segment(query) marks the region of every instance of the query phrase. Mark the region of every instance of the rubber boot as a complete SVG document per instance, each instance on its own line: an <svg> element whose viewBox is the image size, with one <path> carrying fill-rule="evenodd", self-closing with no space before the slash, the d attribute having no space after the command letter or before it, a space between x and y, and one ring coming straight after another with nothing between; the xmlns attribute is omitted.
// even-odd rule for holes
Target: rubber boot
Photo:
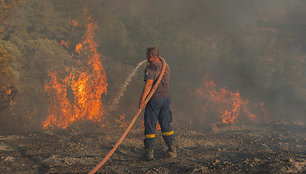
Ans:
<svg viewBox="0 0 306 174"><path fill-rule="evenodd" d="M168 156L171 158L177 158L177 151L176 147L174 143L170 143L169 145L168 143Z"/></svg>
<svg viewBox="0 0 306 174"><path fill-rule="evenodd" d="M143 157L144 160L149 161L154 159L154 150L153 146L149 146L151 147L146 147L145 150Z"/></svg>

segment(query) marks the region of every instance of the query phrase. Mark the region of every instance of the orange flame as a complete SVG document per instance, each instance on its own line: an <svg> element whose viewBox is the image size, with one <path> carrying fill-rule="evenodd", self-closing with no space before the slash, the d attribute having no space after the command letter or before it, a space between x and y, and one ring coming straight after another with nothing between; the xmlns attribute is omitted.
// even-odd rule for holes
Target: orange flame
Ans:
<svg viewBox="0 0 306 174"><path fill-rule="evenodd" d="M57 73L49 72L49 75L51 79L49 83L45 85L45 90L51 98L51 103L49 107L49 114L46 120L42 124L44 128L53 127L67 128L69 125L78 120L90 120L101 123L103 118L104 108L102 104L101 95L108 92L107 91L106 73L100 60L100 56L97 51L97 45L94 41L94 32L98 27L96 23L89 17L88 20L88 27L86 32L82 39L83 41L76 46L76 51L80 54L88 58L88 63L79 69L74 68L70 69L66 66L66 70L69 75L62 79ZM69 88L71 92L69 94Z"/></svg>
<svg viewBox="0 0 306 174"><path fill-rule="evenodd" d="M78 21L73 19L72 18L72 23L74 27L78 26Z"/></svg>
<svg viewBox="0 0 306 174"><path fill-rule="evenodd" d="M116 119L116 121L119 125L119 127L124 128L128 127L127 126L126 122L125 121L125 114L121 114L120 117L120 119Z"/></svg>
<svg viewBox="0 0 306 174"><path fill-rule="evenodd" d="M231 97L232 103L232 108L230 111L226 110L224 112L221 116L222 120L222 123L234 123L238 120L235 119L239 116L240 112L240 110L242 110L250 117L248 118L254 119L255 117L255 115L248 110L247 107L249 101L247 99L243 100L241 99L240 94L239 92L233 92L235 93L229 92L229 93Z"/></svg>
<svg viewBox="0 0 306 174"><path fill-rule="evenodd" d="M230 123L235 124L241 112L242 112L250 118L248 119L255 120L255 114L251 113L248 108L249 101L246 99L241 99L241 97L239 91L235 92L232 92L226 87L220 89L216 89L216 85L214 81L212 80L207 76L205 76L203 82L203 86L195 91L196 94L201 96L205 98L219 106L218 109L219 114L222 121L222 123Z"/></svg>
<svg viewBox="0 0 306 174"><path fill-rule="evenodd" d="M5 87L1 89L0 90L0 94L5 100L9 102L9 109L12 113L13 115L14 113L14 106L16 103L14 99L15 93L16 91L17 90L12 87Z"/></svg>
<svg viewBox="0 0 306 174"><path fill-rule="evenodd" d="M65 46L67 48L69 48L69 43L63 40L61 40L60 45Z"/></svg>
<svg viewBox="0 0 306 174"><path fill-rule="evenodd" d="M80 50L82 49L82 44L80 43L76 45L75 51L79 54L80 54Z"/></svg>
<svg viewBox="0 0 306 174"><path fill-rule="evenodd" d="M12 90L10 89L9 88L6 92L6 96L7 94L8 96L12 94Z"/></svg>

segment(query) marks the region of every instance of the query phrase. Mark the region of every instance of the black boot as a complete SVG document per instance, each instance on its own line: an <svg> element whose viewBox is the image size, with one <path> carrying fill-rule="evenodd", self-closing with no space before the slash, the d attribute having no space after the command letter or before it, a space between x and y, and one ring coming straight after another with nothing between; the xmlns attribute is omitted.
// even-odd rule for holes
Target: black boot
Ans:
<svg viewBox="0 0 306 174"><path fill-rule="evenodd" d="M154 158L154 150L153 146L149 146L151 147L145 147L145 151L143 155L143 159L147 161L153 160Z"/></svg>
<svg viewBox="0 0 306 174"><path fill-rule="evenodd" d="M170 143L168 145L168 156L171 158L177 158L177 150L174 142Z"/></svg>

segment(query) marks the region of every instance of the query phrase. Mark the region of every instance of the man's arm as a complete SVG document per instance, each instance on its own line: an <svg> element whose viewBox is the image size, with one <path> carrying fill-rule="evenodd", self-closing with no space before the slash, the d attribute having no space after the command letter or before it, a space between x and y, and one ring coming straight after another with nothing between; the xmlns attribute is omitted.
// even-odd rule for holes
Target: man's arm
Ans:
<svg viewBox="0 0 306 174"><path fill-rule="evenodd" d="M147 79L145 84L144 87L142 94L140 98L139 104L139 108L144 109L146 105L145 102L145 100L147 96L151 90L151 89L153 85L153 80L151 79Z"/></svg>

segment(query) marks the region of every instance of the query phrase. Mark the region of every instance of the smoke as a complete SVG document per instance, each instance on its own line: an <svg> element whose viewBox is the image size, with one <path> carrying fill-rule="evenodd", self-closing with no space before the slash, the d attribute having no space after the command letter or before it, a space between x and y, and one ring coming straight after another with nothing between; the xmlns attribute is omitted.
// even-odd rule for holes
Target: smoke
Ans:
<svg viewBox="0 0 306 174"><path fill-rule="evenodd" d="M108 107L106 111L108 113L109 113L115 109L117 109L121 98L125 93L127 89L127 87L131 82L132 79L135 75L137 71L147 60L142 60L144 61L139 62L133 71L129 74L127 78L124 82L118 94L113 100L112 102Z"/></svg>
<svg viewBox="0 0 306 174"><path fill-rule="evenodd" d="M9 64L11 74L16 75L2 84L1 89L6 89L8 83L17 84L16 105L15 120L23 120L21 124L9 124L28 129L41 127L40 123L48 116L47 107L50 102L44 89L44 85L49 82L48 71L62 71L67 67L77 67L85 61L81 56L70 57L76 45L84 34L86 30L86 19L89 15L98 23L99 28L94 39L98 44L98 52L102 55L101 60L105 68L108 81L108 94L101 97L107 103L111 103L119 92L127 74L133 70L135 64L144 59L146 47L157 46L171 68L171 85L172 107L174 119L178 126L183 126L186 122L195 126L200 126L218 121L218 115L210 109L205 109L209 100L194 95L195 91L201 87L204 76L208 74L221 88L226 87L231 91L239 91L242 98L255 103L263 103L273 120L301 120L305 123L306 83L305 63L306 57L306 10L306 3L302 0L281 0L259 1L247 0L229 1L225 0L209 1L196 0L192 1L180 0L175 1L151 0L147 1L137 0L126 1L96 0L89 1L81 0L52 1L24 0L11 15L5 31L1 36L1 48L6 49L11 56ZM135 76L119 104L117 114L112 117L119 117L121 113L126 113L128 119L136 109L143 84L143 73L139 72ZM10 122L9 107L4 110L0 110L2 124ZM1 73L1 79L8 79L6 74ZM8 102L1 99L2 105L6 107ZM68 43L62 47L60 43ZM250 111L261 114L255 110Z"/></svg>

